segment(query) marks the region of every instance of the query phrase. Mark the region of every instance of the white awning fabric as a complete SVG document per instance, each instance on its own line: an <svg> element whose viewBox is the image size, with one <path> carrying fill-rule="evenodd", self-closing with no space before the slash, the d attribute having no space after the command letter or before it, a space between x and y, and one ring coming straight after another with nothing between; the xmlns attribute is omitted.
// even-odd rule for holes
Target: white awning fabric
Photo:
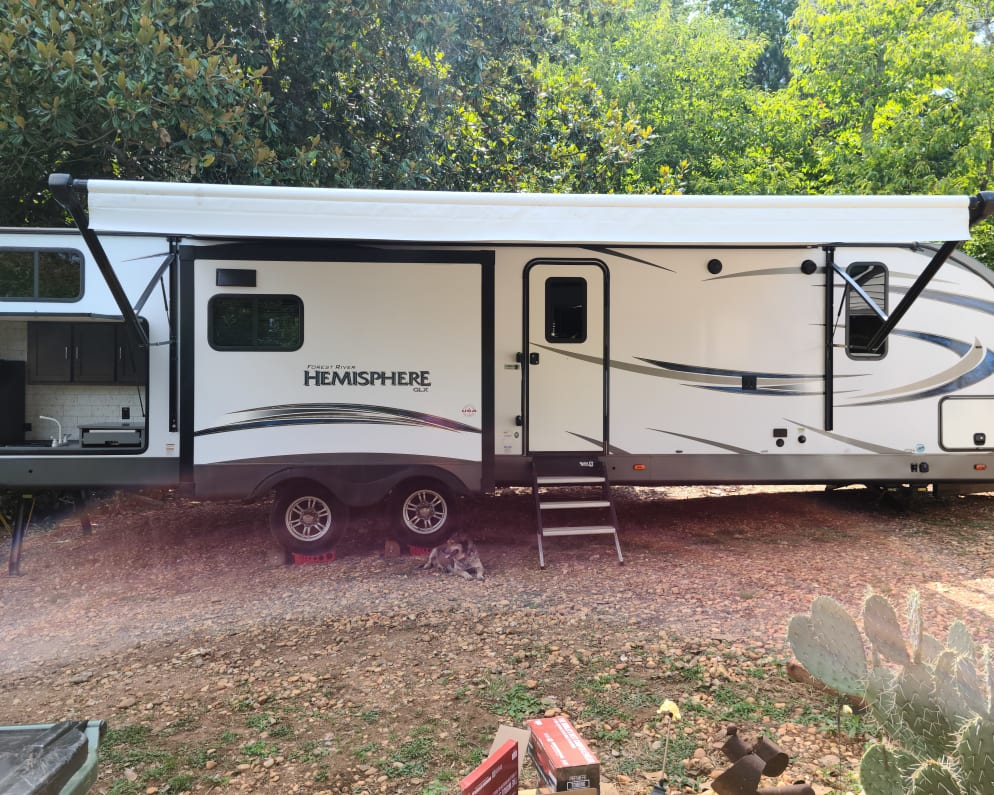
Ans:
<svg viewBox="0 0 994 795"><path fill-rule="evenodd" d="M667 245L745 245L892 244L969 239L969 196L671 196L551 194L505 194L306 188L101 180L88 180L87 185L90 225L95 231L174 235L217 238L283 238L355 241L488 244Z"/></svg>

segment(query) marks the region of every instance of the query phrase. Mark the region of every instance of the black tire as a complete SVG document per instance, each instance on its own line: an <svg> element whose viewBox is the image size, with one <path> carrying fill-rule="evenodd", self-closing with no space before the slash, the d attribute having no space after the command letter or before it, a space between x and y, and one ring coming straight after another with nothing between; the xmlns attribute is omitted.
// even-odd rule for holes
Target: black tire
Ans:
<svg viewBox="0 0 994 795"><path fill-rule="evenodd" d="M326 489L316 483L297 483L279 489L270 514L270 530L276 541L288 551L303 554L316 554L326 552L331 549L344 532L348 519L348 509Z"/></svg>
<svg viewBox="0 0 994 795"><path fill-rule="evenodd" d="M446 539L455 529L457 504L450 490L438 481L428 480L418 480L402 484L396 489L392 503L393 522L398 537L409 545L421 547L434 547Z"/></svg>

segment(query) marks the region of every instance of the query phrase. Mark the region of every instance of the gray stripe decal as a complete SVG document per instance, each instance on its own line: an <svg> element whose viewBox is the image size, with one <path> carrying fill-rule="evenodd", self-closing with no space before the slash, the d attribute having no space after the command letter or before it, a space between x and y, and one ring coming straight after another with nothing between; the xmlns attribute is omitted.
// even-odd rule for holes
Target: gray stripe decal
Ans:
<svg viewBox="0 0 994 795"><path fill-rule="evenodd" d="M574 432L567 432L571 435L594 445L603 446L602 441ZM608 452L611 454L620 454L627 455L631 453L621 448L608 444Z"/></svg>
<svg viewBox="0 0 994 795"><path fill-rule="evenodd" d="M891 448L866 442L842 435L820 430L807 424L785 418L785 421L805 429L805 432L812 433L816 433L821 436L875 453L882 454L906 454L907 451Z"/></svg>
<svg viewBox="0 0 994 795"><path fill-rule="evenodd" d="M808 278L797 266L793 267L770 268L715 276L703 281L713 281L746 277L759 276L768 276L775 275L779 276L788 275L794 275L801 276ZM823 266L819 266L820 271L824 270Z"/></svg>
<svg viewBox="0 0 994 795"><path fill-rule="evenodd" d="M655 428L648 428L648 430L706 444L735 453L742 454L752 454L754 451L703 438Z"/></svg>
<svg viewBox="0 0 994 795"><path fill-rule="evenodd" d="M908 394L927 390L944 385L958 379L971 371L982 363L986 355L983 347L970 348L970 352L951 367L929 378L914 382L887 390L861 395L860 400L873 400L900 395L913 396ZM980 346L979 340L975 343Z"/></svg>

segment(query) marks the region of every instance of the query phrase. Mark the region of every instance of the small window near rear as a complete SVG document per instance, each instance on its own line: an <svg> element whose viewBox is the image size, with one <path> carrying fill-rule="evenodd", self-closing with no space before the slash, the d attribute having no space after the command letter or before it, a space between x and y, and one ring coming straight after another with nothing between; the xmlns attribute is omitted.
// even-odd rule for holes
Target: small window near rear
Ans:
<svg viewBox="0 0 994 795"><path fill-rule="evenodd" d="M292 295L219 295L213 297L208 304L208 341L212 348L221 351L296 351L303 345L303 304L299 297Z"/></svg>

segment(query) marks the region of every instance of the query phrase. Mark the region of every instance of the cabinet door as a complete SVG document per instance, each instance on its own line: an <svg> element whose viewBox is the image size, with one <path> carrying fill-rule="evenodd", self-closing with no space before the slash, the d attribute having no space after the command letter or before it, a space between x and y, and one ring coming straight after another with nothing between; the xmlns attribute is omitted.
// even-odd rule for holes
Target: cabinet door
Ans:
<svg viewBox="0 0 994 795"><path fill-rule="evenodd" d="M130 325L126 324L117 324L117 383L124 384L144 384L147 376L147 369L148 349L140 345L135 334ZM148 330L146 321L140 319L147 336Z"/></svg>
<svg viewBox="0 0 994 795"><path fill-rule="evenodd" d="M89 383L110 384L114 383L117 348L115 334L115 323L75 323L73 327L73 381L77 383Z"/></svg>
<svg viewBox="0 0 994 795"><path fill-rule="evenodd" d="M57 322L30 322L28 326L28 383L69 383L72 376L72 324Z"/></svg>

